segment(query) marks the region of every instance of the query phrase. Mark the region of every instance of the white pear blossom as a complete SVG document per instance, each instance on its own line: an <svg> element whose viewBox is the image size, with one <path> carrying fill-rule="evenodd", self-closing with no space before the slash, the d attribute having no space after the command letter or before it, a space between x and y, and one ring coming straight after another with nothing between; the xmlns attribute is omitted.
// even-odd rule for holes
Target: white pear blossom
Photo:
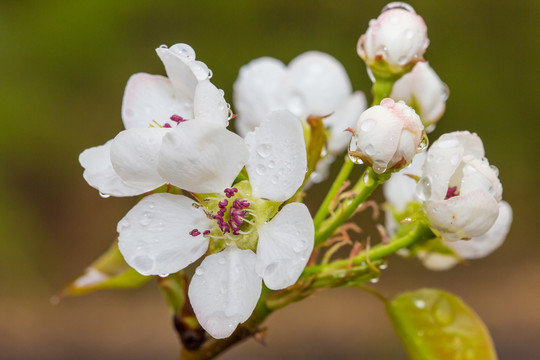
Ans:
<svg viewBox="0 0 540 360"><path fill-rule="evenodd" d="M502 187L497 177L497 170L489 165L484 157L483 144L478 136L465 131L445 134L431 146L428 152L416 156L410 166L393 175L383 186L385 198L392 207L386 214L387 231L392 235L398 227L392 212L403 212L410 202L420 203L435 232L441 236L443 244L452 250L456 256L433 252L422 252L418 254L425 266L433 270L443 270L452 267L461 259L473 259L485 257L496 249L504 242L512 221L512 209L507 202L501 201ZM407 174L421 179L418 184Z"/></svg>
<svg viewBox="0 0 540 360"><path fill-rule="evenodd" d="M403 2L392 2L385 6L377 19L372 19L366 32L360 38L357 47L357 51L360 56L375 75L382 74L390 75L394 74L401 75L410 70L415 63L423 60L423 55L429 44L426 25L421 16L417 15L411 6Z"/></svg>
<svg viewBox="0 0 540 360"><path fill-rule="evenodd" d="M366 107L366 102L364 94L358 91L353 93L351 84L347 74L341 63L333 57L325 53L314 51L309 51L298 56L290 62L287 66L277 59L266 57L256 59L241 68L237 79L234 84L234 102L238 117L236 121L237 130L243 136L254 130L269 111L281 109L286 109L305 122L309 115L320 116L328 116L322 120L329 132L326 148L328 155L321 160L311 180L317 182L326 179L324 175L335 156L341 153L346 149L349 139L345 130L353 125L358 117Z"/></svg>
<svg viewBox="0 0 540 360"><path fill-rule="evenodd" d="M159 174L168 182L190 192L199 193L200 204L185 196L165 193L149 195L142 200L118 223L119 247L127 263L141 273L147 275L166 274L179 271L205 254L210 247L211 254L204 259L192 278L188 292L191 304L201 325L215 338L228 337L238 325L249 318L259 298L263 280L269 289L282 289L295 283L307 263L314 245L314 226L308 209L303 203L288 203L272 218L280 203L290 198L303 182L307 163L302 127L297 118L286 110L270 112L259 126L244 139L220 126L198 121L184 122L164 135L158 165ZM250 183L243 181L231 187L235 178L245 164Z"/></svg>
<svg viewBox="0 0 540 360"><path fill-rule="evenodd" d="M119 133L116 138L102 145L87 149L80 155L79 160L85 170L83 175L89 184L97 189L105 196L131 196L141 194L159 187L165 183L157 171L156 165L163 135L185 120L195 118L199 121L213 122L226 126L228 122L228 110L222 93L208 80L211 74L207 66L196 59L194 50L188 44L177 44L169 48L162 46L155 50L165 66L168 77L139 73L132 75L128 81L124 94L122 106L122 119L126 130Z"/></svg>
<svg viewBox="0 0 540 360"><path fill-rule="evenodd" d="M357 122L353 132L353 137L349 150L349 156L373 167L374 172L383 173L388 170L397 170L409 164L417 152L424 151L427 145L424 136L424 128L418 116L413 109L401 101L397 103L389 97L382 100L380 105L373 106L362 113Z"/></svg>
<svg viewBox="0 0 540 360"><path fill-rule="evenodd" d="M448 88L441 80L427 62L418 62L410 72L404 75L394 83L390 97L397 101L402 100L416 110L420 117L428 133L434 130L436 122L441 118L444 113L446 105L446 101L449 95Z"/></svg>

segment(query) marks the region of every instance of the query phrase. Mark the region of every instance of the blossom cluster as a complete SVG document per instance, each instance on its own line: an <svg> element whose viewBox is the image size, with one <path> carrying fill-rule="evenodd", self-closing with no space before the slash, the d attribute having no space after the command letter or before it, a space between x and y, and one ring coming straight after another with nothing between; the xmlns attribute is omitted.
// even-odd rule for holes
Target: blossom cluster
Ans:
<svg viewBox="0 0 540 360"><path fill-rule="evenodd" d="M449 268L460 260L483 257L500 246L509 230L512 214L510 206L502 200L502 189L497 170L484 156L484 147L478 135L465 131L444 134L428 148L427 134L434 130L446 107L448 89L423 57L429 43L426 24L407 3L396 2L388 4L360 38L357 51L366 64L374 85L374 104L367 109L364 93L354 90L344 68L333 56L315 51L303 53L286 65L270 56L256 59L241 68L234 84L235 115L220 89L211 83L212 72L206 64L196 59L195 51L187 44L158 47L156 51L168 75L133 74L125 87L121 113L125 129L104 144L83 151L79 158L85 180L105 197L142 195L142 199L118 222L118 247L127 264L141 274L165 277L183 270L191 274L187 296L199 323L213 338L225 338L250 317L257 305L264 285L271 290L286 289L297 282L309 261L318 258L313 253L317 229L307 206L300 201L304 192L311 184L326 180L331 163L344 151L355 164L364 164L378 182L364 193L370 194L378 184L389 178L384 187L388 232L394 236L406 222L420 221L435 239L437 246L414 244L404 251L412 251L431 269ZM324 219L329 235L350 219L333 214ZM315 133L309 119L318 118L324 134ZM226 128L234 117L238 135ZM311 147L318 135L324 145ZM346 199L339 205L345 207L353 202ZM347 187L344 179L335 189ZM322 215L333 212L323 208ZM337 193L332 201L341 201Z"/></svg>

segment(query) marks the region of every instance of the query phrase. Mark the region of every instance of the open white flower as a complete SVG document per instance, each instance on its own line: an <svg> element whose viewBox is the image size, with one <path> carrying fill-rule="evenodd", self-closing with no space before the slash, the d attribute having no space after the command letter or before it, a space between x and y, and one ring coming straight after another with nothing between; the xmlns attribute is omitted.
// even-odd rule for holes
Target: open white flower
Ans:
<svg viewBox="0 0 540 360"><path fill-rule="evenodd" d="M443 244L452 250L456 256L433 252L422 252L418 254L425 266L433 270L444 270L454 266L460 259L474 259L487 256L504 242L512 221L512 209L507 202L501 201L502 187L497 178L497 171L487 164L487 160L483 159L484 151L482 143L477 135L466 132L456 132L440 136L427 153L417 155L410 166L393 175L384 185L385 198L393 207L387 214L387 229L392 235L397 227L393 212L404 212L408 203L421 203L433 229L441 236ZM418 184L406 174L421 178ZM464 238L470 240L457 240Z"/></svg>
<svg viewBox="0 0 540 360"><path fill-rule="evenodd" d="M434 130L436 122L441 118L444 113L446 105L446 101L449 95L448 88L441 80L427 62L418 62L410 72L404 75L394 83L390 97L397 101L402 100L417 111L427 132Z"/></svg>
<svg viewBox="0 0 540 360"><path fill-rule="evenodd" d="M85 170L83 174L88 183L105 195L122 196L131 196L141 194L164 184L156 169L157 158L162 138L166 132L186 120L195 118L199 121L209 121L226 125L228 121L227 108L223 95L209 80L210 72L205 64L195 59L195 52L188 44L177 44L169 48L163 46L155 50L165 66L168 77L139 73L131 76L125 88L122 107L122 119L126 130L119 133L117 137L103 145L90 148L81 153L79 160Z"/></svg>
<svg viewBox="0 0 540 360"><path fill-rule="evenodd" d="M380 105L374 106L364 111L357 121L349 150L349 154L352 158L359 159L364 163L372 167L376 173L383 173L388 170L398 170L409 164L417 153L425 150L427 144L424 138L424 128L418 116L414 110L401 101L397 103L389 97L382 100Z"/></svg>
<svg viewBox="0 0 540 360"><path fill-rule="evenodd" d="M357 52L376 76L380 74L390 75L394 74L401 75L409 71L415 63L423 60L423 55L429 44L426 25L421 16L417 15L411 6L403 2L392 2L385 6L378 18L370 21L366 33L360 37L357 47Z"/></svg>
<svg viewBox="0 0 540 360"><path fill-rule="evenodd" d="M198 121L187 121L164 135L158 165L159 174L168 182L188 191L201 194L202 206L184 195L156 194L145 197L118 223L119 247L127 263L141 273L147 275L166 274L179 271L202 256L210 246L212 255L206 257L196 271L189 288L189 298L200 324L215 338L229 337L238 324L249 318L260 295L263 281L270 289L282 289L295 283L307 263L314 244L314 227L309 211L303 203L286 204L278 214L270 219L280 203L290 198L302 183L306 172L306 156L302 127L297 118L287 111L270 112L259 127L244 139L220 126ZM243 181L229 188L245 164L250 182Z"/></svg>
<svg viewBox="0 0 540 360"><path fill-rule="evenodd" d="M352 87L346 71L340 62L326 53L311 51L299 55L286 66L279 60L268 57L257 58L241 68L237 79L234 84L234 102L238 115L236 122L237 131L243 136L254 130L269 111L281 109L286 109L290 111L300 119L305 122L308 116L328 116L323 121L329 132L329 136L326 147L330 159L346 150L349 139L346 129L352 127L366 106L365 96L359 91L352 93ZM332 161L321 161L320 166L316 171L314 180L325 180L323 174Z"/></svg>

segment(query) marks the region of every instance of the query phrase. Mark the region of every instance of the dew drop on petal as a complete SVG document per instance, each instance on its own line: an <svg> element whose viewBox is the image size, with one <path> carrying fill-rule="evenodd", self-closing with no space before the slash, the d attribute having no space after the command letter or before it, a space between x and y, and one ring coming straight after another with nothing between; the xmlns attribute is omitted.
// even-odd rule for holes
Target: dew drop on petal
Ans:
<svg viewBox="0 0 540 360"><path fill-rule="evenodd" d="M176 44L172 46L171 46L170 50L174 53L181 56L191 59L196 59L195 52L192 47L186 44L179 43L181 44Z"/></svg>
<svg viewBox="0 0 540 360"><path fill-rule="evenodd" d="M256 167L255 171L260 175L265 175L267 172L267 168L262 164L257 164Z"/></svg>
<svg viewBox="0 0 540 360"><path fill-rule="evenodd" d="M421 178L416 187L416 193L418 197L419 198L423 201L428 201L431 199L432 191L432 182L430 177L429 176L425 176Z"/></svg>
<svg viewBox="0 0 540 360"><path fill-rule="evenodd" d="M107 194L100 192L99 195L103 198L109 198L110 196L111 195Z"/></svg>
<svg viewBox="0 0 540 360"><path fill-rule="evenodd" d="M372 167L374 171L378 174L380 174L384 173L387 169L387 163L384 163L386 162L380 160L376 160L373 165Z"/></svg>
<svg viewBox="0 0 540 360"><path fill-rule="evenodd" d="M276 176L272 176L271 181L273 184L277 184L278 182L278 177Z"/></svg>
<svg viewBox="0 0 540 360"><path fill-rule="evenodd" d="M226 262L225 258L223 257L219 257L218 262L220 265L224 265Z"/></svg>
<svg viewBox="0 0 540 360"><path fill-rule="evenodd" d="M269 169L270 168L274 168L275 166L275 161L271 160L268 164Z"/></svg>
<svg viewBox="0 0 540 360"><path fill-rule="evenodd" d="M490 165L490 167L494 173L496 177L497 176L498 178L499 174L499 169L494 165Z"/></svg>
<svg viewBox="0 0 540 360"><path fill-rule="evenodd" d="M154 209L155 207L155 203L151 201L151 202L148 203L148 207L151 209Z"/></svg>
<svg viewBox="0 0 540 360"><path fill-rule="evenodd" d="M168 49L168 46L164 44L163 44L159 46L159 48L166 49Z"/></svg>
<svg viewBox="0 0 540 360"><path fill-rule="evenodd" d="M143 215L142 220L141 218L140 223L142 226L146 226L150 224L152 220L149 212L144 212Z"/></svg>
<svg viewBox="0 0 540 360"><path fill-rule="evenodd" d="M265 268L264 273L264 277L268 276L274 273L277 269L277 263L271 263Z"/></svg>
<svg viewBox="0 0 540 360"><path fill-rule="evenodd" d="M369 119L365 119L360 125L360 128L361 130L366 132L370 131L375 127L376 121L376 120L372 118L367 118Z"/></svg>
<svg viewBox="0 0 540 360"><path fill-rule="evenodd" d="M159 274L158 276L162 278L164 278L170 275L165 273L163 274Z"/></svg>
<svg viewBox="0 0 540 360"><path fill-rule="evenodd" d="M449 97L450 93L449 87L444 83L442 83L441 90L441 95L442 101L446 101Z"/></svg>
<svg viewBox="0 0 540 360"><path fill-rule="evenodd" d="M439 324L444 325L448 325L452 322L454 318L451 306L445 298L441 298L432 306L432 316Z"/></svg>
<svg viewBox="0 0 540 360"><path fill-rule="evenodd" d="M417 149L418 152L422 152L426 150L428 146L429 142L429 140L426 134L424 133L423 137Z"/></svg>
<svg viewBox="0 0 540 360"><path fill-rule="evenodd" d="M125 229L129 227L130 225L129 221L126 219L125 219L121 221L120 225L121 229Z"/></svg>
<svg viewBox="0 0 540 360"><path fill-rule="evenodd" d="M154 260L150 257L146 255L138 255L133 259L133 263L137 269L138 269L144 272L148 272L149 271L153 268L154 264Z"/></svg>
<svg viewBox="0 0 540 360"><path fill-rule="evenodd" d="M256 149L257 154L264 158L268 157L270 155L271 149L271 145L267 143L262 143L264 144L259 144Z"/></svg>
<svg viewBox="0 0 540 360"><path fill-rule="evenodd" d="M368 144L365 149L365 154L369 156L373 155L375 153L374 146L372 144Z"/></svg>
<svg viewBox="0 0 540 360"><path fill-rule="evenodd" d="M195 270L196 275L201 276L204 274L204 270L203 268L199 266L196 270L196 272Z"/></svg>

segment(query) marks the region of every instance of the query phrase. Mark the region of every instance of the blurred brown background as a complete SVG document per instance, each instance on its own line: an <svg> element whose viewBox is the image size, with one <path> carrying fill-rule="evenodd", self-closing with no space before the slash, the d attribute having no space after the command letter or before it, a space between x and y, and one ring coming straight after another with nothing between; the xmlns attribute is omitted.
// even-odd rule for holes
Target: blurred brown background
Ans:
<svg viewBox="0 0 540 360"><path fill-rule="evenodd" d="M308 49L329 52L345 65L355 89L368 90L370 84L363 64L355 52L356 40L387 2L351 0L337 1L219 1L3 0L0 6L0 189L0 359L175 359L179 348L166 305L154 284L135 291L104 292L64 300L57 306L49 305L49 298L105 249L116 235L116 223L134 203L135 199L102 198L84 182L77 157L85 148L103 143L122 129L120 111L123 88L132 72L165 73L153 49L162 44L189 43L214 73L213 82L225 91L228 101L240 66L259 56L274 56L286 62ZM514 208L514 224L505 245L489 257L442 273L427 272L417 261L393 258L376 288L388 296L409 289L432 285L457 293L478 312L490 329L501 359L536 359L540 357L539 254L538 197L539 115L540 2L536 0L494 1L419 0L410 2L427 23L431 44L425 56L451 90L446 114L432 137L432 141L445 132L468 129L482 136L490 162L499 168L505 198ZM357 359L406 359L378 300L359 290L343 289L323 292L274 314L268 321L269 329L266 348L251 340L227 353L223 359ZM312 189L310 204L314 210L328 182Z"/></svg>

